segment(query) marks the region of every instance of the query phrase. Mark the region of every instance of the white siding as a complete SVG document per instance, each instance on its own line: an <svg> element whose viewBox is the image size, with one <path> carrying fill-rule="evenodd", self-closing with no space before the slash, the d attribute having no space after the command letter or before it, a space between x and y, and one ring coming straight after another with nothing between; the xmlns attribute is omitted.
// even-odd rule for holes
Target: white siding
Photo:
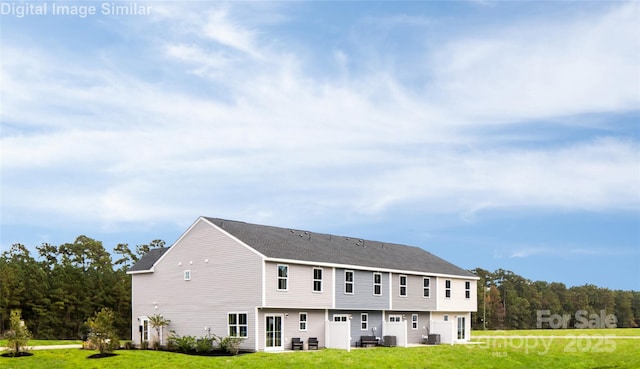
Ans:
<svg viewBox="0 0 640 369"><path fill-rule="evenodd" d="M322 309L331 308L333 289L333 277L332 268L323 267L323 292L313 292L313 266L306 265L266 262L265 265L265 275L266 307L277 307L318 308ZM288 287L287 291L279 291L277 288L277 265L288 265Z"/></svg>
<svg viewBox="0 0 640 369"><path fill-rule="evenodd" d="M300 338L304 341L304 349L308 350L308 341L309 337L316 337L319 342L319 348L325 347L324 339L325 333L325 310L289 309L260 309L259 314L259 329L260 333L258 350L264 350L265 340L265 315L275 314L283 316L283 325L282 330L283 347L286 351L291 349L291 342L293 337ZM307 312L307 331L299 331L299 312Z"/></svg>
<svg viewBox="0 0 640 369"><path fill-rule="evenodd" d="M437 298L438 300L437 311L464 311L473 312L477 311L477 295L476 287L477 281L470 279L460 279L440 277L437 280ZM445 295L445 280L451 280L451 297L446 299ZM470 298L465 298L465 282L470 282ZM433 278L432 280L431 284L434 284ZM432 292L433 297L435 297Z"/></svg>
<svg viewBox="0 0 640 369"><path fill-rule="evenodd" d="M172 322L166 330L175 330L178 335L193 335L199 337L207 334L205 327L211 328L210 333L221 336L228 336L227 325L228 312L240 312L248 314L248 337L241 348L255 350L254 324L255 320L255 306L261 305L261 275L262 259L253 251L242 245L222 231L201 219L168 251L155 267L154 273L132 275L132 290L133 340L138 345L140 338L138 332L137 320L139 316L160 313ZM184 270L190 270L191 281L184 281Z"/></svg>

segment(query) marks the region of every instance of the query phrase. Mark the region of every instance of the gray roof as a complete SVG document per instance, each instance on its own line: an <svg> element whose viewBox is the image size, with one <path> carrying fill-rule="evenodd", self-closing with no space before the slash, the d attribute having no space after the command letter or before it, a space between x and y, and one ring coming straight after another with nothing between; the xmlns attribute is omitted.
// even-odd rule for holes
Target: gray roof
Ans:
<svg viewBox="0 0 640 369"><path fill-rule="evenodd" d="M288 259L312 262L350 265L371 268L390 269L461 276L476 277L472 273L448 262L418 247L360 239L356 237L349 237L261 225L216 218L204 218L223 229L260 253L270 258Z"/></svg>
<svg viewBox="0 0 640 369"><path fill-rule="evenodd" d="M153 266L165 252L169 250L169 247L162 247L160 248L156 248L152 249L147 253L131 267L128 271L129 272L146 271L150 270Z"/></svg>

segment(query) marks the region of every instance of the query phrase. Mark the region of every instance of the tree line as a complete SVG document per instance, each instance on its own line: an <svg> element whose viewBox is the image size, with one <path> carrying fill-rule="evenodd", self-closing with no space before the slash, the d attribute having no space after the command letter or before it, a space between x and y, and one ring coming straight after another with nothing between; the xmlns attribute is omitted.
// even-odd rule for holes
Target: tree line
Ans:
<svg viewBox="0 0 640 369"><path fill-rule="evenodd" d="M472 329L527 329L546 328L555 328L561 325L565 317L569 317L565 324L567 328L583 327L586 319L591 326L601 326L603 316L611 315L615 316L617 327L640 327L640 291L612 290L589 284L581 286L566 287L563 283L528 280L510 271L499 269L493 272L479 268L470 270L480 278L477 284L478 310L472 316ZM556 319L550 324L547 320L551 317Z"/></svg>
<svg viewBox="0 0 640 369"><path fill-rule="evenodd" d="M131 337L131 276L126 274L126 270L149 250L166 245L163 240L155 240L131 250L126 243L118 244L110 254L101 242L85 236L78 236L73 243L67 243L57 246L45 243L35 248L35 254L22 244L14 244L0 255L0 335L8 330L11 309L21 309L22 317L36 339L76 339L86 337L88 330L85 322L104 307L114 311L114 325L121 337ZM564 284L555 282L530 281L512 272L500 269L494 272L478 268L471 271L480 278L477 285L478 311L472 314L473 329L536 329L540 310L560 315L569 314L573 319L569 323L570 328L575 326L575 315L579 310L597 314L602 311L616 316L618 327L640 327L640 292L614 290L588 285L567 288Z"/></svg>
<svg viewBox="0 0 640 369"><path fill-rule="evenodd" d="M13 244L10 249L0 254L0 337L9 327L10 310L21 309L22 318L36 339L77 339L86 337L90 328L84 323L102 308L110 308L114 313L114 325L120 337L131 337L131 278L125 271L150 249L165 246L165 241L155 240L148 244L136 246L133 252L127 244L118 244L113 251L113 255L107 251L101 242L85 236L78 236L73 243L67 243L57 246L46 243L36 247L36 256L23 244Z"/></svg>

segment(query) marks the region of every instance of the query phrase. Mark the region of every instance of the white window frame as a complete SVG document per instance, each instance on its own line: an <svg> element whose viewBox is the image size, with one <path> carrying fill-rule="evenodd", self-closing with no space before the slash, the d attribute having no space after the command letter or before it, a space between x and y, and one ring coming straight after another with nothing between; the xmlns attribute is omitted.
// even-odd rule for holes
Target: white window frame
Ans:
<svg viewBox="0 0 640 369"><path fill-rule="evenodd" d="M189 270L184 270L183 273L183 277L184 281L190 281L191 279L191 271Z"/></svg>
<svg viewBox="0 0 640 369"><path fill-rule="evenodd" d="M430 282L431 278L429 277L423 277L423 298L429 298L431 297L430 290ZM425 287L425 282L427 282L426 285ZM425 295L426 292L426 297Z"/></svg>
<svg viewBox="0 0 640 369"><path fill-rule="evenodd" d="M298 325L299 331L307 331L308 329L308 316L307 312L300 312L299 315L299 327ZM304 320L303 318L304 316Z"/></svg>
<svg viewBox="0 0 640 369"><path fill-rule="evenodd" d="M389 322L401 322L402 320L402 315L398 314L390 314L388 318L389 318Z"/></svg>
<svg viewBox="0 0 640 369"><path fill-rule="evenodd" d="M399 275L399 296L402 297L407 297L408 287L407 289L408 279L407 275ZM402 281L404 277L404 283L403 285Z"/></svg>
<svg viewBox="0 0 640 369"><path fill-rule="evenodd" d="M229 312L227 315L227 332L229 336L233 337L237 337L248 338L248 322L249 318L247 312ZM240 323L240 315L245 315L245 323L243 324ZM231 335L231 327L234 327L236 331L236 335ZM232 324L230 321L230 316L235 316L235 323ZM245 335L241 335L242 331L241 327L245 327L244 328Z"/></svg>
<svg viewBox="0 0 640 369"><path fill-rule="evenodd" d="M313 275L312 273L313 284L312 288L313 292L319 293L323 292L323 268L319 267L314 267L312 270ZM320 270L320 279L316 278L316 270ZM319 290L316 290L316 283L318 283L320 288Z"/></svg>
<svg viewBox="0 0 640 369"><path fill-rule="evenodd" d="M445 298L449 299L450 297L451 299L451 280L445 280Z"/></svg>
<svg viewBox="0 0 640 369"><path fill-rule="evenodd" d="M285 264L277 264L277 290L280 291L288 291L288 287L289 285L288 281L289 273L289 266ZM281 267L285 267L286 274L283 278L280 274ZM285 288L281 288L280 282L284 280Z"/></svg>
<svg viewBox="0 0 640 369"><path fill-rule="evenodd" d="M368 321L369 323L368 317L368 313L361 313L360 316L360 330L363 331L368 331Z"/></svg>
<svg viewBox="0 0 640 369"><path fill-rule="evenodd" d="M355 274L353 270L345 270L344 273L344 294L354 294L354 286ZM351 276L351 281L347 281L347 276L350 272ZM351 292L347 292L347 286L350 285L351 287Z"/></svg>
<svg viewBox="0 0 640 369"><path fill-rule="evenodd" d="M378 272L374 272L373 275L373 295L376 296L381 296L382 294L382 274ZM379 278L379 282L376 282L376 276L380 277ZM378 287L379 291L379 293L376 293L376 287Z"/></svg>
<svg viewBox="0 0 640 369"><path fill-rule="evenodd" d="M465 297L466 299L470 299L471 297L471 282L469 281L465 281Z"/></svg>
<svg viewBox="0 0 640 369"><path fill-rule="evenodd" d="M419 315L417 314L412 314L411 319L411 329L413 330L417 330L419 325Z"/></svg>
<svg viewBox="0 0 640 369"><path fill-rule="evenodd" d="M449 321L449 316L448 315L445 315L444 314L443 319L445 322Z"/></svg>

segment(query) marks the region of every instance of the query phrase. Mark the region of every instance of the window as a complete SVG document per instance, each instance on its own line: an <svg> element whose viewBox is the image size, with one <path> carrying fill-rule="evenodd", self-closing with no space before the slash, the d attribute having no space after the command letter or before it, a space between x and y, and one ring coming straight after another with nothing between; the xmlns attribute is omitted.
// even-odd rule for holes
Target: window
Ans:
<svg viewBox="0 0 640 369"><path fill-rule="evenodd" d="M353 294L354 290L354 272L352 271L345 271L345 280L344 293L347 294Z"/></svg>
<svg viewBox="0 0 640 369"><path fill-rule="evenodd" d="M368 330L368 313L361 313L361 330L365 331Z"/></svg>
<svg viewBox="0 0 640 369"><path fill-rule="evenodd" d="M302 312L300 313L299 314L299 330L302 331L307 331L307 314L306 312Z"/></svg>
<svg viewBox="0 0 640 369"><path fill-rule="evenodd" d="M334 322L345 322L348 320L348 316L344 314L334 314L333 319Z"/></svg>
<svg viewBox="0 0 640 369"><path fill-rule="evenodd" d="M373 273L373 295L378 296L382 295L381 294L381 273Z"/></svg>
<svg viewBox="0 0 640 369"><path fill-rule="evenodd" d="M183 275L185 281L190 281L191 279L191 275L190 270L184 270Z"/></svg>
<svg viewBox="0 0 640 369"><path fill-rule="evenodd" d="M322 287L322 272L323 272L322 268L313 268L313 291L316 292L322 292L323 288Z"/></svg>
<svg viewBox="0 0 640 369"><path fill-rule="evenodd" d="M399 278L399 292L400 296L407 296L407 276L405 275L400 275Z"/></svg>
<svg viewBox="0 0 640 369"><path fill-rule="evenodd" d="M471 291L470 283L469 281L465 281L465 297L466 299L470 299L470 295Z"/></svg>
<svg viewBox="0 0 640 369"><path fill-rule="evenodd" d="M402 320L402 316L400 315L390 315L389 318L389 322L401 322Z"/></svg>
<svg viewBox="0 0 640 369"><path fill-rule="evenodd" d="M423 297L428 298L430 297L430 278L428 277L424 277L423 280Z"/></svg>
<svg viewBox="0 0 640 369"><path fill-rule="evenodd" d="M448 315L444 315L443 318L446 323L449 319L449 316Z"/></svg>
<svg viewBox="0 0 640 369"><path fill-rule="evenodd" d="M236 337L247 337L248 335L247 317L247 313L228 313L228 328L229 336Z"/></svg>
<svg viewBox="0 0 640 369"><path fill-rule="evenodd" d="M140 329L141 334L142 332L142 340L144 341L148 341L150 340L149 333L149 326L150 328L149 320L147 316L143 316L139 318L141 322Z"/></svg>
<svg viewBox="0 0 640 369"><path fill-rule="evenodd" d="M277 266L278 272L278 290L286 291L288 288L288 266L286 265L279 265Z"/></svg>
<svg viewBox="0 0 640 369"><path fill-rule="evenodd" d="M411 323L411 329L416 330L418 329L418 314L412 314Z"/></svg>
<svg viewBox="0 0 640 369"><path fill-rule="evenodd" d="M462 340L466 338L466 328L465 317L458 317L457 320L457 326L458 324L457 331L457 338L458 340Z"/></svg>
<svg viewBox="0 0 640 369"><path fill-rule="evenodd" d="M451 296L451 281L449 280L445 280L445 296L446 298L450 298Z"/></svg>

